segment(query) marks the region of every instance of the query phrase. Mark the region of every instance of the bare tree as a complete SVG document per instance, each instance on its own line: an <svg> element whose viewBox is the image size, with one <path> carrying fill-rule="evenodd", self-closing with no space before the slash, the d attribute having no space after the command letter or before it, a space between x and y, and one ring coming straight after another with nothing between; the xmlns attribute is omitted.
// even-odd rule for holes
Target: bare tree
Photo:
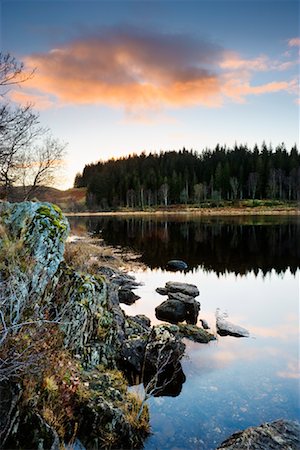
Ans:
<svg viewBox="0 0 300 450"><path fill-rule="evenodd" d="M32 109L31 104L24 107L11 108L8 104L1 107L0 116L0 183L4 188L6 196L9 190L15 183L19 181L19 168L25 154L30 152L31 147L36 139L46 132L46 129L42 128L39 123L39 116Z"/></svg>
<svg viewBox="0 0 300 450"><path fill-rule="evenodd" d="M49 130L40 125L39 116L33 109L31 104L24 106L16 106L3 100L0 104L0 187L2 187L2 196L8 198L13 186L24 186L24 199L30 199L36 191L39 186L53 184L55 171L62 165L65 146L49 135ZM19 63L16 59L9 54L0 53L0 99L4 98L11 85L19 85L33 76L34 71L26 72L23 63Z"/></svg>
<svg viewBox="0 0 300 450"><path fill-rule="evenodd" d="M34 147L31 151L23 153L20 166L18 167L22 181L24 195L24 199L27 200L31 199L41 186L51 186L57 178L58 170L62 165L65 151L65 145L50 136L47 136L40 146Z"/></svg>
<svg viewBox="0 0 300 450"><path fill-rule="evenodd" d="M34 73L34 69L26 73L23 63L16 60L13 56L8 53L7 54L0 52L0 85L1 89L0 94L3 97L8 91L8 86L14 85L18 85L24 82L32 77Z"/></svg>

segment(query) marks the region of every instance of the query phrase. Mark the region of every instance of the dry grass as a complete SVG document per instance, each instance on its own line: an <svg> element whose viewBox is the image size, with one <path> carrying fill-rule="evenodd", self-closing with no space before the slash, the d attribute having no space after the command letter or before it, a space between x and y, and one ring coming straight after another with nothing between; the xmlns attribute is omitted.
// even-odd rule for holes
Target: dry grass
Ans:
<svg viewBox="0 0 300 450"><path fill-rule="evenodd" d="M122 261L116 253L113 248L102 245L101 241L93 240L87 238L68 242L66 242L64 258L67 264L71 266L76 270L82 272L87 272L91 274L97 274L101 266L107 266L117 269L122 265Z"/></svg>
<svg viewBox="0 0 300 450"><path fill-rule="evenodd" d="M95 274L99 273L99 269L104 266L109 267L117 271L128 271L140 268L146 268L143 264L139 262L140 255L136 254L133 252L119 249L105 245L103 241L99 239L92 239L86 236L76 240L70 239L66 242L64 258L67 264L71 266L76 270L80 272L87 272L91 274Z"/></svg>

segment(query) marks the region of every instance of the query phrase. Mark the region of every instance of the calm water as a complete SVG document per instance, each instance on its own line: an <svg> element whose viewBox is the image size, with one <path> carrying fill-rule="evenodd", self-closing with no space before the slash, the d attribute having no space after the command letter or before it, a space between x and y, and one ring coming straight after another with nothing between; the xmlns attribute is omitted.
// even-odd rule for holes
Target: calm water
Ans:
<svg viewBox="0 0 300 450"><path fill-rule="evenodd" d="M201 307L199 318L206 319L215 332L215 313L217 308L228 314L228 320L249 329L251 338L220 337L210 344L198 344L187 341L186 357L183 361L183 368L187 378L178 397L159 397L150 399L152 434L145 443L145 449L213 449L232 433L245 427L280 418L299 419L299 295L300 251L300 219L296 217L198 218L129 218L94 218L72 218L70 222L75 233L82 228L100 235L107 244L129 248L141 254L141 261L147 266L147 270L135 272L135 277L144 284L135 292L142 297L135 305L123 307L130 314L145 314L155 323L159 323L154 314L154 308L165 299L155 292L155 287L164 286L166 281L182 281L195 284L199 287ZM177 258L186 260L190 270L185 273L165 271L166 261Z"/></svg>

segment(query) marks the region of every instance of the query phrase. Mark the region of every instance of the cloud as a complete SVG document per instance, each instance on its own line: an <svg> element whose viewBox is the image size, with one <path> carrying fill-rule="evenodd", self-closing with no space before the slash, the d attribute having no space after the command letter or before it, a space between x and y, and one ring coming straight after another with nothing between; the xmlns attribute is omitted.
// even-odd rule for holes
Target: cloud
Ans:
<svg viewBox="0 0 300 450"><path fill-rule="evenodd" d="M298 37L294 38L293 38L288 41L289 48L290 47L300 47L300 38Z"/></svg>
<svg viewBox="0 0 300 450"><path fill-rule="evenodd" d="M71 42L63 47L53 49L47 53L35 54L27 58L27 64L37 68L37 74L33 83L41 91L54 93L61 101L68 103L102 103L112 105L135 105L144 106L165 104L172 105L197 104L214 105L219 101L213 98L219 90L219 82L217 74L212 70L216 63L222 50L214 44L204 41L198 41L186 36L176 36L124 28L119 30L111 30L83 39Z"/></svg>
<svg viewBox="0 0 300 450"><path fill-rule="evenodd" d="M26 65L37 68L35 78L27 83L31 89L35 89L38 104L45 107L54 96L58 104L99 104L122 108L133 117L146 117L145 111L149 110L156 111L163 107L176 107L200 105L208 107L221 107L226 98L236 102L245 102L247 96L284 91L292 93L292 82L271 80L265 84L253 85L252 78L256 72L275 70L285 71L294 64L292 61L272 62L265 54L251 59L244 58L237 53L224 49L212 42L182 34L170 34L127 27L106 29L70 42L44 53L33 54L26 58Z"/></svg>

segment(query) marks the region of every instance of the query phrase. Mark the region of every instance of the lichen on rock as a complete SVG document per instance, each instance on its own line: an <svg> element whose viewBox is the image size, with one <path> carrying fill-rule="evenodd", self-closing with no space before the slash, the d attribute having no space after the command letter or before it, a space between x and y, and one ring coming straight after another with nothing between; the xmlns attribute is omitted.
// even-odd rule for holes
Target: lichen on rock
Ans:
<svg viewBox="0 0 300 450"><path fill-rule="evenodd" d="M93 448L105 448L107 442L120 447L138 447L149 430L147 406L142 407L142 414L138 416L137 411L141 411L141 401L127 392L127 383L117 367L125 318L117 302L110 296L108 287L103 277L78 272L63 261L64 244L69 231L68 222L58 208L48 203L35 203L26 202L18 204L1 203L0 251L2 255L0 269L1 322L0 339L3 361L0 368L0 389L5 388L8 393L4 414L5 419L0 424L0 433L3 448L58 448L79 435L84 439L86 429L92 429L90 436Z"/></svg>

